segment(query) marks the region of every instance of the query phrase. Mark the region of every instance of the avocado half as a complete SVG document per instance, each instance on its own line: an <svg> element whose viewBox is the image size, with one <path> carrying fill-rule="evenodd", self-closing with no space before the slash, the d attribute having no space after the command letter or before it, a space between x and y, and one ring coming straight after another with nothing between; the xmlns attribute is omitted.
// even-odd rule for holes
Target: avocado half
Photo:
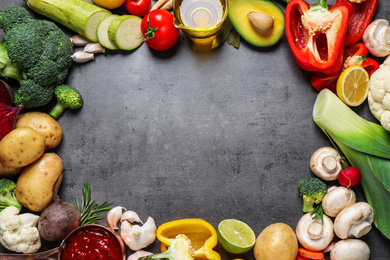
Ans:
<svg viewBox="0 0 390 260"><path fill-rule="evenodd" d="M231 22L238 33L248 42L256 46L263 47L271 46L277 43L283 35L285 26L284 21L284 14L282 10L275 4L268 0L228 0L228 17ZM250 12L260 12L258 11L264 12L272 16L274 20L273 29L265 34L261 34L255 31L252 27L249 21L247 14Z"/></svg>

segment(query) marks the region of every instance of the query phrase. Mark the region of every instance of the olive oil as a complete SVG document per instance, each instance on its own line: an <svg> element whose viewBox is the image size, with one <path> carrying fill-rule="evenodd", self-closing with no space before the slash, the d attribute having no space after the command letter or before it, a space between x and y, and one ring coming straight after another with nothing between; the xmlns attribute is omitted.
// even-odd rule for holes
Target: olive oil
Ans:
<svg viewBox="0 0 390 260"><path fill-rule="evenodd" d="M215 35L222 25L227 15L227 0L174 0L174 6L173 10L175 25L184 31L188 35L193 38L202 38L209 37Z"/></svg>
<svg viewBox="0 0 390 260"><path fill-rule="evenodd" d="M222 20L224 12L224 8L223 3L219 0L182 0L177 16L179 16L181 21L184 26L192 28L204 29L211 28L219 24Z"/></svg>

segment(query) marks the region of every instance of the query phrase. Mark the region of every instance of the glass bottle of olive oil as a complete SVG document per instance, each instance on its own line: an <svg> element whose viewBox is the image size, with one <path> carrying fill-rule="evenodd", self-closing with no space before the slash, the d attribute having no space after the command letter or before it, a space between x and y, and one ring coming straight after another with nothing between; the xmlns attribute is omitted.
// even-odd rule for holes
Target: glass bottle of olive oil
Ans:
<svg viewBox="0 0 390 260"><path fill-rule="evenodd" d="M202 38L209 37L217 33L226 18L227 14L227 8L226 4L227 0L174 0L174 5L173 12L175 20L175 24L181 29L188 35L193 38Z"/></svg>

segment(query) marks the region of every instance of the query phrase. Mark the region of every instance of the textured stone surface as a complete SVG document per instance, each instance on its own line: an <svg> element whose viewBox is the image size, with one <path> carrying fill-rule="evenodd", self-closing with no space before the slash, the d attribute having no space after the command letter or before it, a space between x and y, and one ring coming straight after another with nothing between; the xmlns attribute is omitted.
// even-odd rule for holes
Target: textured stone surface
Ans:
<svg viewBox="0 0 390 260"><path fill-rule="evenodd" d="M225 44L210 53L196 52L182 33L178 45L166 52L154 52L145 44L133 52L108 51L104 54L97 54L94 61L84 64L74 64L66 83L79 89L84 96L85 106L77 112L66 111L58 120L63 129L64 137L60 146L54 150L63 160L65 171L60 194L65 201L73 203L75 198L81 199L81 191L84 182L91 182L92 195L98 202L109 201L137 212L143 221L151 215L158 225L168 221L183 218L202 218L216 227L221 220L229 218L239 219L250 225L257 235L268 225L282 221L294 228L302 215L301 202L296 184L299 179L311 176L309 161L311 154L317 149L330 143L312 119L312 109L317 93L310 85L311 74L300 69L293 59L285 37L274 47L267 49L256 48L242 41L239 50ZM387 259L390 253L387 241L375 227L364 239L370 246L373 260ZM375 18L389 18L389 1L381 1ZM0 8L16 5L27 6L23 1L0 1ZM374 120L365 103L357 112L368 119ZM223 259L232 259L237 256L227 254L218 246ZM155 252L159 251L159 241L146 249ZM242 256L247 260L255 258L250 251ZM365 200L361 190L357 189L359 200ZM50 248L55 244L45 244L43 248ZM125 13L121 8L112 12ZM71 31L64 28L65 32L71 36ZM45 109L50 110L54 103Z"/></svg>

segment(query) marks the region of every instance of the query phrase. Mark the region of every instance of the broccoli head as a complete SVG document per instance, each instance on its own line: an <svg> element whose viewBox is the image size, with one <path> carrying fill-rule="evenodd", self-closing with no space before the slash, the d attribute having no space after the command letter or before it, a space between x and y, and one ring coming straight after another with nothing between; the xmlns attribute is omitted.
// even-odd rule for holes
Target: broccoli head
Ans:
<svg viewBox="0 0 390 260"><path fill-rule="evenodd" d="M66 85L60 85L55 88L54 95L55 95L57 99L57 103L56 105L49 114L51 116L55 119L57 119L62 113L66 108L73 109L77 109L81 108L83 104L83 100L81 95L78 90L70 86Z"/></svg>
<svg viewBox="0 0 390 260"><path fill-rule="evenodd" d="M298 187L303 199L303 212L308 213L308 212L312 212L314 209L314 204L318 204L322 202L323 197L326 195L327 191L327 186L324 182L319 179L314 177L309 177L311 178L303 179L298 181Z"/></svg>
<svg viewBox="0 0 390 260"><path fill-rule="evenodd" d="M1 211L7 207L12 206L14 206L19 209L19 212L21 210L22 206L17 199L15 193L16 185L12 180L3 178L1 179L0 180L0 211Z"/></svg>
<svg viewBox="0 0 390 260"><path fill-rule="evenodd" d="M69 69L72 63L73 46L69 39L61 30L57 25L50 21L33 19L24 7L11 7L0 11L0 26L4 31L4 38L0 45L0 76L18 80L21 86L18 90L15 99L15 104L22 104L27 108L43 106L50 102L49 93L53 96L55 87L63 83L67 77ZM40 95L43 99L38 99Z"/></svg>

